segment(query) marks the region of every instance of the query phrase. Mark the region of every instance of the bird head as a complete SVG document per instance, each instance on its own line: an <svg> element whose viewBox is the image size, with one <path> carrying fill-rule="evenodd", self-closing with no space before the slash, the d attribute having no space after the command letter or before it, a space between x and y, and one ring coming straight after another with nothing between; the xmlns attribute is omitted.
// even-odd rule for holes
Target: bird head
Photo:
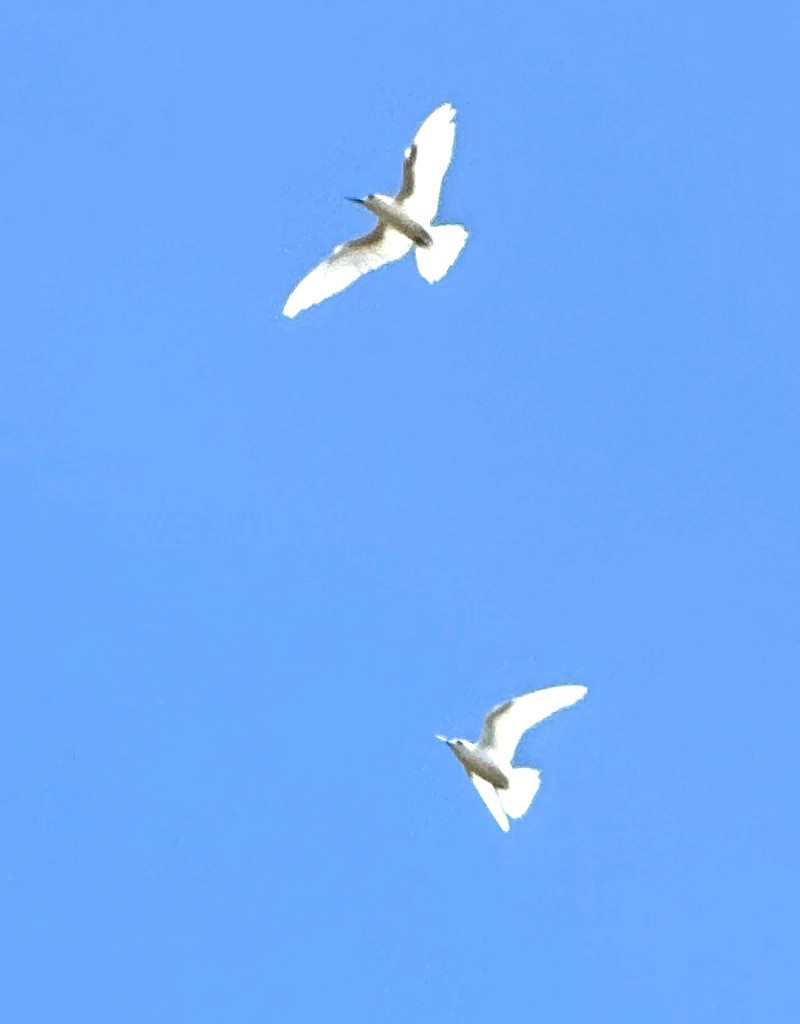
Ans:
<svg viewBox="0 0 800 1024"><path fill-rule="evenodd" d="M450 739L444 736L436 734L435 738L447 744L453 751L466 749L466 741L459 739Z"/></svg>
<svg viewBox="0 0 800 1024"><path fill-rule="evenodd" d="M442 736L437 736L437 738L444 742L455 756L469 771L469 763L471 759L471 751L474 749L475 745L469 741L457 738L448 739Z"/></svg>
<svg viewBox="0 0 800 1024"><path fill-rule="evenodd" d="M349 200L363 206L375 214L379 216L382 210L388 205L392 205L393 201L391 197L372 193L366 196L362 199L351 197L344 197Z"/></svg>

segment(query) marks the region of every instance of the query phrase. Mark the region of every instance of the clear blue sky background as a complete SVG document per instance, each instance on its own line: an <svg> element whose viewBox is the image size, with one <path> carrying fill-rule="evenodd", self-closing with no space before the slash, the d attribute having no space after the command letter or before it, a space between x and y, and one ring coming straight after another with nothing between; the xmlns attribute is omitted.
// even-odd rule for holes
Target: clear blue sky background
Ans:
<svg viewBox="0 0 800 1024"><path fill-rule="evenodd" d="M484 1018L565 1023L797 1021L799 576L800 270L800 16L795 3L458 4L92 2L11 0L2 41L2 536L1 1018L10 1024L312 1021L449 1023ZM440 213L472 231L454 272L431 289L407 260L290 322L279 312L293 283L335 244L367 228L371 219L340 197L396 188L403 151L423 117L444 100L458 107L458 142ZM545 779L532 812L503 836L434 732L474 736L489 705L516 693L568 680L590 686L588 699L527 736L520 753Z"/></svg>

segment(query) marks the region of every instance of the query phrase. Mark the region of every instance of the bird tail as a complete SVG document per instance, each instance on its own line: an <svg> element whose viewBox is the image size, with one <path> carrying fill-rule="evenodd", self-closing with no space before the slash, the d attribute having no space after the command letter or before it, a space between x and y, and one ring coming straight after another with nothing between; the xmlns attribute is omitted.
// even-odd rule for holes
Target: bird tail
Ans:
<svg viewBox="0 0 800 1024"><path fill-rule="evenodd" d="M419 273L431 284L442 279L452 266L463 248L468 237L468 231L461 225L440 225L430 227L428 230L433 242L427 247L417 246L415 250Z"/></svg>
<svg viewBox="0 0 800 1024"><path fill-rule="evenodd" d="M522 817L530 806L540 786L540 771L526 767L512 768L508 788L497 790L503 809L508 817L516 819Z"/></svg>

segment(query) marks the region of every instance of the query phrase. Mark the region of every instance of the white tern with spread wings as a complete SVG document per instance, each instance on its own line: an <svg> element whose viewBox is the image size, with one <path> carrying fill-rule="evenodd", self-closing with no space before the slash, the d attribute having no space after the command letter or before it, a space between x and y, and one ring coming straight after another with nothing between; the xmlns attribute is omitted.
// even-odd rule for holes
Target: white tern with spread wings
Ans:
<svg viewBox="0 0 800 1024"><path fill-rule="evenodd" d="M419 272L430 284L440 280L455 262L468 237L466 229L459 225L432 225L438 206L443 179L451 159L455 135L455 109L448 102L435 109L420 127L411 146L405 151L402 186L394 197L371 193L363 199L352 199L378 216L378 223L371 232L335 248L332 254L302 279L289 296L283 310L286 317L293 318L300 312L342 291L363 275L401 258L414 248Z"/></svg>
<svg viewBox="0 0 800 1024"><path fill-rule="evenodd" d="M486 716L479 741L475 743L461 739L448 739L443 736L435 737L446 743L462 764L490 812L502 830L507 833L510 829L508 818L519 818L527 811L540 786L540 774L538 770L526 767L513 767L511 763L518 744L526 731L554 713L581 700L588 692L586 687L575 685L560 685L528 693L496 706Z"/></svg>

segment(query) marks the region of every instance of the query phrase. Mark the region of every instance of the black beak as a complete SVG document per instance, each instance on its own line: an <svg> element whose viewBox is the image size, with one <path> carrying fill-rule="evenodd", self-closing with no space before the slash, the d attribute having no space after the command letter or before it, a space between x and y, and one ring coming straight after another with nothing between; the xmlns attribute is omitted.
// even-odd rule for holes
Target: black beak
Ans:
<svg viewBox="0 0 800 1024"><path fill-rule="evenodd" d="M364 200L358 198L348 197L344 197L346 200L363 205L364 205Z"/></svg>

